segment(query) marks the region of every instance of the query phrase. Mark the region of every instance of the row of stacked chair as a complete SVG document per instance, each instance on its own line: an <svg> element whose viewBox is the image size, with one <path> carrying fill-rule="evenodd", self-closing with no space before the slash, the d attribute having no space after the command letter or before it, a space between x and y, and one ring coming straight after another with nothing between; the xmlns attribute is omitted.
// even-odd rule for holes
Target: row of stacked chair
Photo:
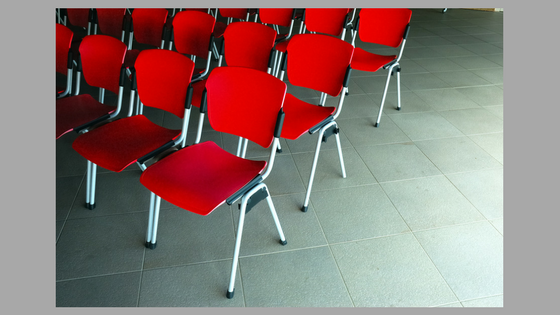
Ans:
<svg viewBox="0 0 560 315"><path fill-rule="evenodd" d="M80 41L76 57L71 50L73 32L61 24L57 24L57 72L67 75L70 84L57 89L56 116L56 139L71 131L81 133L71 146L87 160L86 208L95 209L96 169L98 165L113 172L120 172L132 164L138 164L143 172L139 181L151 191L146 247L155 249L161 199L199 215L207 215L224 203L231 204L240 201L240 214L230 280L226 296L232 298L245 214L259 201L267 200L283 245L286 241L265 181L273 167L276 153L281 151L279 139L297 140L306 133L317 134L317 145L302 211L307 211L309 200L322 142L335 135L342 176L346 175L336 119L341 112L348 89L352 69L367 71L388 70L388 77L376 126L378 125L390 77L395 71L399 82L400 68L399 64L407 34L411 11L407 9L362 9L356 21L352 24L354 9L308 9L304 11L299 34L292 35L294 21L298 18L295 9L278 9L290 19L282 19L270 9L253 10L239 9L230 17L246 21L234 22L230 19L219 27L215 16L202 10L182 10L174 14L168 28L171 33L165 46L164 31L168 20L167 9L134 9L130 17L135 30L130 32L128 46L125 42L126 9L122 9L121 32L112 32L113 36L97 34L84 36ZM239 136L237 155L229 153L211 141L201 142L202 124L206 115L213 130ZM144 105L173 114L183 121L181 130L172 130L155 124L143 115ZM353 46L358 33L361 40L393 47L401 47L399 55L381 56ZM321 92L319 104L306 103L287 91L284 75L292 85ZM248 140L271 150L266 162L245 159ZM187 144L187 134L192 106L199 108L199 123L194 144ZM101 88L98 101L88 94L80 94L81 75L89 86ZM116 119L121 110L125 84L130 84L130 101L126 117ZM91 19L103 33L112 33L102 26L111 24L102 10L97 9L97 19ZM131 50L133 37L151 42L154 48L137 51ZM117 95L117 106L103 104L106 89ZM289 33L282 37L271 24L290 27ZM351 44L344 40L346 26L353 24ZM325 106L327 95L339 98L337 106ZM195 58L203 58L208 61L203 69L195 69ZM218 67L210 70L210 60L215 53L219 60ZM113 17L112 24L115 31L119 23ZM319 12L328 15L319 20ZM253 13L255 22L247 21ZM229 14L218 9L224 18ZM74 59L78 67L74 76ZM228 66L221 66L223 57ZM105 9L115 13L120 9Z"/></svg>

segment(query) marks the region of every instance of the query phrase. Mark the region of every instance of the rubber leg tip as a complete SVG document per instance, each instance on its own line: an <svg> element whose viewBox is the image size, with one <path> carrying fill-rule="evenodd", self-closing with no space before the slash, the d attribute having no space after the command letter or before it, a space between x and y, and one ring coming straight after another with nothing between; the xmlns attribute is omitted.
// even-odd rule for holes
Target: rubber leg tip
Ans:
<svg viewBox="0 0 560 315"><path fill-rule="evenodd" d="M233 298L234 294L234 291L227 291L226 296L228 299L229 299Z"/></svg>
<svg viewBox="0 0 560 315"><path fill-rule="evenodd" d="M398 107L397 110L400 111L401 109L402 108Z"/></svg>
<svg viewBox="0 0 560 315"><path fill-rule="evenodd" d="M276 152L278 153L282 153L282 149L277 149Z"/></svg>
<svg viewBox="0 0 560 315"><path fill-rule="evenodd" d="M96 205L94 204L86 203L86 208L90 210L91 210L95 209Z"/></svg>
<svg viewBox="0 0 560 315"><path fill-rule="evenodd" d="M375 128L379 127L379 123L376 122L374 125L374 127L377 127Z"/></svg>
<svg viewBox="0 0 560 315"><path fill-rule="evenodd" d="M155 249L157 244L157 241L156 243L146 242L145 245L145 247L151 249Z"/></svg>
<svg viewBox="0 0 560 315"><path fill-rule="evenodd" d="M287 241L285 240L280 240L280 244L283 245L283 246L287 244Z"/></svg>
<svg viewBox="0 0 560 315"><path fill-rule="evenodd" d="M307 212L308 208L308 206L303 206L301 209L302 212Z"/></svg>

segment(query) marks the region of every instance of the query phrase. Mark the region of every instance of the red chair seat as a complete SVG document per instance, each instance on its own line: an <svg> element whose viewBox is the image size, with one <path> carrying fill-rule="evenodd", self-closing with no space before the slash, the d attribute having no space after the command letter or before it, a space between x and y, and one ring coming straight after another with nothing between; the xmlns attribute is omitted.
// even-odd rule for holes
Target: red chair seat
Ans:
<svg viewBox="0 0 560 315"><path fill-rule="evenodd" d="M295 140L328 117L337 109L333 107L320 106L308 103L298 99L287 92L284 102L283 109L285 113L285 119L281 134L281 138L292 140Z"/></svg>
<svg viewBox="0 0 560 315"><path fill-rule="evenodd" d="M227 152L211 141L207 141L187 147L172 154L147 168L140 177L140 182L147 188L158 196L179 207L201 215L207 215L223 203L229 197L248 183L260 173L266 165L266 161L256 161L243 159Z"/></svg>
<svg viewBox="0 0 560 315"><path fill-rule="evenodd" d="M283 53L285 53L290 39L286 39L288 40L283 40L279 42L276 44L275 49Z"/></svg>
<svg viewBox="0 0 560 315"><path fill-rule="evenodd" d="M215 38L218 38L222 37L224 33L226 28L227 28L227 24L223 23L224 22L217 21L214 27L214 29L213 34Z"/></svg>
<svg viewBox="0 0 560 315"><path fill-rule="evenodd" d="M356 47L354 51L353 57L351 63L351 67L356 70L374 72L378 70L385 65L396 59L398 55L388 55L390 56L382 55L378 55L364 50L360 48Z"/></svg>
<svg viewBox="0 0 560 315"><path fill-rule="evenodd" d="M73 144L73 148L86 159L104 168L115 172L119 172L135 162L140 158L164 145L172 139L176 138L180 134L181 130L170 130L154 124L143 115L136 115L129 117L120 119L102 126L82 135L75 140Z"/></svg>
<svg viewBox="0 0 560 315"><path fill-rule="evenodd" d="M103 104L94 99L91 95L87 94L73 96L56 100L56 139L80 126L81 126L105 115L113 113L116 109L116 106L111 106Z"/></svg>

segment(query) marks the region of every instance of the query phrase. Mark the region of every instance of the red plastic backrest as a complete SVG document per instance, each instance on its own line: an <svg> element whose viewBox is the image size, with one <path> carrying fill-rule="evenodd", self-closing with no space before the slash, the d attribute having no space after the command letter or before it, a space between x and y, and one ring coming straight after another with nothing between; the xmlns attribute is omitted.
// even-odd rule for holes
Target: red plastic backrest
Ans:
<svg viewBox="0 0 560 315"><path fill-rule="evenodd" d="M277 117L279 112L282 107L286 91L286 84L274 76L257 70L240 67L228 67L218 67L212 71L206 83L207 95L207 110L210 123L212 128L220 132L225 132L246 138L264 147L268 147L272 144Z"/></svg>
<svg viewBox="0 0 560 315"><path fill-rule="evenodd" d="M220 8L219 11L220 15L227 18L231 17L233 18L245 20L247 17L248 8Z"/></svg>
<svg viewBox="0 0 560 315"><path fill-rule="evenodd" d="M115 37L120 40L121 38L126 9L104 8L102 9L96 9L97 15L98 26L101 33Z"/></svg>
<svg viewBox="0 0 560 315"><path fill-rule="evenodd" d="M88 26L90 10L89 8L68 8L67 10L68 20L72 25L87 28Z"/></svg>
<svg viewBox="0 0 560 315"><path fill-rule="evenodd" d="M224 53L226 62L228 66L245 67L255 69L266 72L268 68L268 63L270 56L276 37L276 31L269 27L259 23L253 22L235 22L228 25L224 33Z"/></svg>
<svg viewBox="0 0 560 315"><path fill-rule="evenodd" d="M82 66L83 76L88 85L98 87L104 88L116 94L119 92L119 84L121 68L123 63L127 47L124 43L117 39L106 35L90 35L83 38L81 43L79 49Z"/></svg>
<svg viewBox="0 0 560 315"><path fill-rule="evenodd" d="M208 58L208 53L211 39L215 23L215 18L208 13L196 11L181 11L174 16L173 23L174 44L177 51L183 54L195 55L196 56L204 59Z"/></svg>
<svg viewBox="0 0 560 315"><path fill-rule="evenodd" d="M168 11L162 8L135 8L132 13L132 18L134 38L138 43L147 44L156 47L160 47L163 36L163 30L167 19Z"/></svg>
<svg viewBox="0 0 560 315"><path fill-rule="evenodd" d="M137 86L137 92L143 105L158 108L169 112L180 118L183 118L188 87L190 83L194 67L193 61L189 58L177 52L163 49L150 49L141 51L135 63Z"/></svg>
<svg viewBox="0 0 560 315"><path fill-rule="evenodd" d="M67 75L68 55L73 37L73 33L70 29L63 25L57 23L56 26L56 72Z"/></svg>
<svg viewBox="0 0 560 315"><path fill-rule="evenodd" d="M362 41L384 45L397 48L402 43L405 30L410 21L412 12L410 9L402 8L385 8L379 9L365 8L360 11L359 29L358 30L359 36Z"/></svg>
<svg viewBox="0 0 560 315"><path fill-rule="evenodd" d="M297 86L304 87L327 93L332 96L337 96L342 90L347 67L350 65L354 49L352 45L338 38L327 35L317 34L297 34L292 37L287 47L287 73L290 83Z"/></svg>
<svg viewBox="0 0 560 315"><path fill-rule="evenodd" d="M260 8L259 11L259 17L262 23L277 25L287 27L289 27L291 24L294 9L286 8Z"/></svg>
<svg viewBox="0 0 560 315"><path fill-rule="evenodd" d="M346 17L350 10L351 9L337 8L309 8L305 10L305 23L307 31L333 35L334 36L340 36L345 26Z"/></svg>

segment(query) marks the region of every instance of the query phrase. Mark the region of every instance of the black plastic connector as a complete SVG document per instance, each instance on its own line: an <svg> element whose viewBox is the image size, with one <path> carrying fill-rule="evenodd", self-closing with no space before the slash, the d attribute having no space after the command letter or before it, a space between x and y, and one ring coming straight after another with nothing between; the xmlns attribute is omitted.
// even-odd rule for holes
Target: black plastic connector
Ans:
<svg viewBox="0 0 560 315"><path fill-rule="evenodd" d="M348 87L351 74L351 69L352 71L351 65L347 65L349 66L347 67L343 83L343 87Z"/></svg>
<svg viewBox="0 0 560 315"><path fill-rule="evenodd" d="M187 93L185 103L185 107L186 109L190 109L192 105L193 89L192 84L189 84L188 88L187 89Z"/></svg>
<svg viewBox="0 0 560 315"><path fill-rule="evenodd" d="M71 48L68 52L67 63L67 69L73 69L73 54Z"/></svg>
<svg viewBox="0 0 560 315"><path fill-rule="evenodd" d="M156 243L146 242L145 243L145 247L151 249L155 249L157 245L157 241Z"/></svg>
<svg viewBox="0 0 560 315"><path fill-rule="evenodd" d="M226 200L227 205L231 205L235 202L245 194L251 189L261 182L263 180L261 175L258 175L252 180L242 188L232 195Z"/></svg>
<svg viewBox="0 0 560 315"><path fill-rule="evenodd" d="M207 111L207 90L208 89L204 88L201 98L200 111L200 113L206 113Z"/></svg>
<svg viewBox="0 0 560 315"><path fill-rule="evenodd" d="M312 134L316 132L328 123L332 121L333 120L333 116L331 115L325 119L321 122L315 126L309 129L309 133Z"/></svg>
<svg viewBox="0 0 560 315"><path fill-rule="evenodd" d="M275 48L272 48L269 55L268 66L268 68L272 68L273 66L274 61L275 57L275 50L276 52Z"/></svg>
<svg viewBox="0 0 560 315"><path fill-rule="evenodd" d="M135 68L131 68L129 69L131 72L131 90L136 91L137 89L137 84L136 73Z"/></svg>
<svg viewBox="0 0 560 315"><path fill-rule="evenodd" d="M174 141L170 141L158 149L156 149L149 153L138 159L137 160L138 163L143 164L150 159L155 156L167 150L175 145L175 143Z"/></svg>
<svg viewBox="0 0 560 315"><path fill-rule="evenodd" d="M410 24L407 24L407 25L404 32L403 36L403 40L404 39L406 40L408 36L410 27Z"/></svg>
<svg viewBox="0 0 560 315"><path fill-rule="evenodd" d="M284 123L285 115L285 114L281 108L278 114L274 132L274 137L276 138L280 138L283 124Z"/></svg>
<svg viewBox="0 0 560 315"><path fill-rule="evenodd" d="M281 71L286 71L287 67L287 55L288 53L287 52L283 54L281 64Z"/></svg>
<svg viewBox="0 0 560 315"><path fill-rule="evenodd" d="M124 65L122 66L121 67L119 81L119 86L124 86L125 82L126 77L127 78L126 72L126 68Z"/></svg>
<svg viewBox="0 0 560 315"><path fill-rule="evenodd" d="M263 187L258 191L253 194L247 201L247 203L245 213L247 213L256 205L261 201L267 198L269 195L265 187ZM241 205L239 205L239 208L241 208Z"/></svg>
<svg viewBox="0 0 560 315"><path fill-rule="evenodd" d="M360 21L360 17L358 16L356 21L355 32L358 32L360 24L359 21Z"/></svg>
<svg viewBox="0 0 560 315"><path fill-rule="evenodd" d="M82 64L81 59L81 55L78 51L77 62L77 72L82 72Z"/></svg>
<svg viewBox="0 0 560 315"><path fill-rule="evenodd" d="M325 130L325 131L323 134L322 142L327 142L327 139L331 136L337 134L338 134L340 129L336 126L338 125L334 125Z"/></svg>
<svg viewBox="0 0 560 315"><path fill-rule="evenodd" d="M214 37L212 33L210 36L210 37L208 49L210 52L213 49Z"/></svg>

